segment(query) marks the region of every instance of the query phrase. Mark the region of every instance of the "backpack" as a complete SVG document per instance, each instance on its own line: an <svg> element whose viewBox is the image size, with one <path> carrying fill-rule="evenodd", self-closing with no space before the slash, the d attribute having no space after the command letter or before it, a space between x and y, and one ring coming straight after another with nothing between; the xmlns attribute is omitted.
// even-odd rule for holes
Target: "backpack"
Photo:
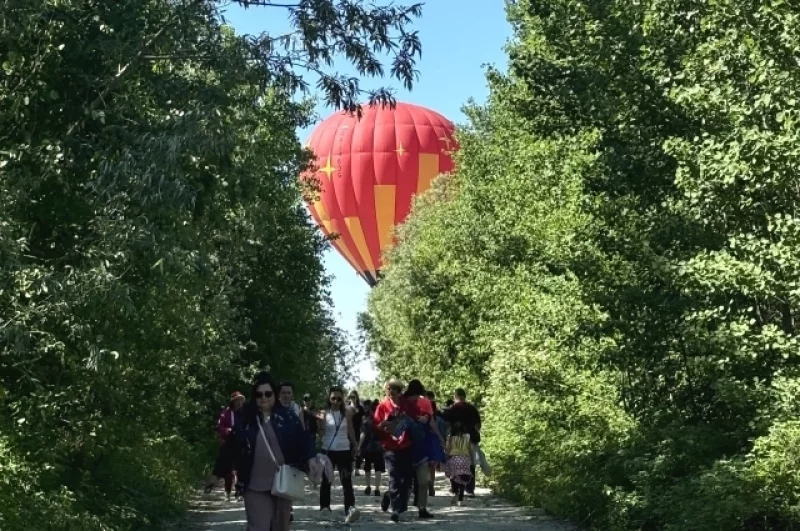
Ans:
<svg viewBox="0 0 800 531"><path fill-rule="evenodd" d="M394 430L394 436L400 438L405 433L413 444L421 443L426 437L425 429L423 425L406 415L403 414Z"/></svg>

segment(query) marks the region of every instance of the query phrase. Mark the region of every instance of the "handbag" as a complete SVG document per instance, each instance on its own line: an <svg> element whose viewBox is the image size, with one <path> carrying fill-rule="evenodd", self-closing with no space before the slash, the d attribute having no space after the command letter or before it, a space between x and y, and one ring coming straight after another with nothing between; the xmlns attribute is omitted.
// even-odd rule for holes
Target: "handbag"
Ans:
<svg viewBox="0 0 800 531"><path fill-rule="evenodd" d="M261 422L259 422L259 429L263 440L273 461L277 465L277 469L274 479L271 494L276 497L292 501L299 501L303 499L305 494L305 490L304 473L300 470L287 464L279 465L274 453L265 435Z"/></svg>
<svg viewBox="0 0 800 531"><path fill-rule="evenodd" d="M485 454L478 444L472 442L471 447L473 454L473 463L479 466L484 474L488 477L492 475L492 469L486 458Z"/></svg>

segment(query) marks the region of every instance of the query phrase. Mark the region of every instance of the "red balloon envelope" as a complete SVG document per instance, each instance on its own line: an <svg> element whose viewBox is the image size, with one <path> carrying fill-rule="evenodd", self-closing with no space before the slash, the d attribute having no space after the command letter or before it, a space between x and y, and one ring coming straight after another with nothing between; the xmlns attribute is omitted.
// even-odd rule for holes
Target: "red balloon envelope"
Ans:
<svg viewBox="0 0 800 531"><path fill-rule="evenodd" d="M450 153L458 147L454 139L454 125L440 114L420 106L398 102L395 108L378 106L366 107L360 120L354 115L341 112L332 115L317 126L309 138L308 145L316 156L317 176L320 188L319 196L308 203L315 220L326 235L339 235L331 243L371 286L375 285L382 267L382 254L392 243L392 230L408 216L414 196L427 190L436 176L454 169Z"/></svg>

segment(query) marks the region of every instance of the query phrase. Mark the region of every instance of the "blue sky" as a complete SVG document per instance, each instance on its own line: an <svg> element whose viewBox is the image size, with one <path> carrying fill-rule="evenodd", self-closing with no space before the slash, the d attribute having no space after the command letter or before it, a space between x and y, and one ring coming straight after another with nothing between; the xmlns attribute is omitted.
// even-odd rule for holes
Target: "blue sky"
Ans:
<svg viewBox="0 0 800 531"><path fill-rule="evenodd" d="M399 101L407 101L431 108L459 124L466 120L460 109L470 98L483 102L488 94L484 65L488 64L503 68L507 62L502 48L510 36L510 28L505 18L504 0L426 0L421 17L413 27L419 31L422 44L422 58L418 63L420 78L411 91L405 91L395 79L364 80L363 88L390 86L397 89L396 96ZM356 324L358 313L365 310L369 287L332 247L323 258L326 269L333 278L332 295L340 327L355 339L357 332ZM226 9L225 16L238 33L259 34L263 32L278 34L288 29L285 10L280 8L250 8L246 10L235 5ZM356 375L361 379L373 379L376 373L368 360L357 366ZM316 111L323 119L334 111L320 104ZM314 127L298 131L299 138L303 143ZM353 71L341 67L342 74L354 75ZM397 4L409 4L414 0L397 0Z"/></svg>

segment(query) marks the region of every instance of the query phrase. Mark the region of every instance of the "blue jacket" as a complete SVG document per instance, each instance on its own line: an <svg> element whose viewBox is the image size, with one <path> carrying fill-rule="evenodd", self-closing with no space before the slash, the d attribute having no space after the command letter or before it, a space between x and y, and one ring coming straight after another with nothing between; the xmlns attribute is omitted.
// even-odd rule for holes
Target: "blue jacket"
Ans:
<svg viewBox="0 0 800 531"><path fill-rule="evenodd" d="M309 440L298 417L290 410L277 403L270 418L270 423L276 435L285 464L292 466L303 471L308 471L308 462L314 455L313 446L309 445ZM252 404L247 404L241 422L234 428L233 435L236 447L236 465L238 484L245 490L250 481L257 439L260 435L258 424L260 413Z"/></svg>

